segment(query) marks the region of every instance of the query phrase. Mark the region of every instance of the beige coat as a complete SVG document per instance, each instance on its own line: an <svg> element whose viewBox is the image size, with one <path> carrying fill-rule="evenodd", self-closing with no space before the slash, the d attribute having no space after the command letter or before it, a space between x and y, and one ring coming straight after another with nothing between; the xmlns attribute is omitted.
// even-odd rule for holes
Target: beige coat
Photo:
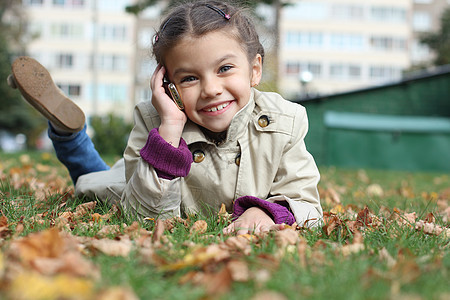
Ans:
<svg viewBox="0 0 450 300"><path fill-rule="evenodd" d="M188 121L182 135L192 153L204 154L204 160L193 163L188 176L171 180L158 178L154 168L140 157L139 150L145 145L149 131L160 124L159 116L149 101L141 102L136 107L134 116L135 124L130 136L123 160L119 161L111 170L87 174L79 178L76 187L76 193L111 201L119 201L125 210L141 217L164 217L177 216L190 212L207 213L211 211L218 211L223 202L231 212L233 201L238 197L250 195L273 202L287 202L295 216L298 224L303 225L306 220L314 220L304 225L311 226L323 217L317 189L319 173L312 156L307 151L303 140L309 128L305 109L300 105L285 100L277 94L260 92L254 89L249 103L233 118L224 142L218 145L208 140L196 124Z"/></svg>

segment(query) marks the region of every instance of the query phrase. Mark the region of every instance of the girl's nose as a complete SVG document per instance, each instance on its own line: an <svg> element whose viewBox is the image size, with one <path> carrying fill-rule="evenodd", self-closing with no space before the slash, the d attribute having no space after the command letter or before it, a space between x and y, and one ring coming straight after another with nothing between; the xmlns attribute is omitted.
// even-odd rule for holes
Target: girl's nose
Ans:
<svg viewBox="0 0 450 300"><path fill-rule="evenodd" d="M202 97L205 98L211 98L216 97L216 96L221 94L223 90L223 88L220 82L221 81L214 78L208 78L210 79L205 79L203 80L202 91Z"/></svg>

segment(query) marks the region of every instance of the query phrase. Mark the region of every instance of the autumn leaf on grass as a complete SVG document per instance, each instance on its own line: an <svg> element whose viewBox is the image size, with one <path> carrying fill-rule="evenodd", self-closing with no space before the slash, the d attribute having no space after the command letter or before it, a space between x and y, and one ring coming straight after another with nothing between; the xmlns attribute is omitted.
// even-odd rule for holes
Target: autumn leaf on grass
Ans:
<svg viewBox="0 0 450 300"><path fill-rule="evenodd" d="M110 287L106 290L102 291L98 294L96 295L95 299L98 300L139 300L139 299L131 289L122 287Z"/></svg>
<svg viewBox="0 0 450 300"><path fill-rule="evenodd" d="M201 235L199 234L204 234L207 230L207 225L206 221L202 220L199 220L195 222L191 228L190 231L191 234L195 233Z"/></svg>
<svg viewBox="0 0 450 300"><path fill-rule="evenodd" d="M393 218L399 225L406 225L413 226L415 223L417 217L415 212L409 213L405 213L396 208L393 209L394 213Z"/></svg>
<svg viewBox="0 0 450 300"><path fill-rule="evenodd" d="M118 256L127 257L131 251L132 247L132 243L129 239L123 238L125 239L120 240L100 239L98 240L93 238L89 244L90 248L91 247L102 252L103 253L109 256Z"/></svg>
<svg viewBox="0 0 450 300"><path fill-rule="evenodd" d="M200 267L212 262L217 263L224 260L229 258L230 254L227 250L223 249L216 244L212 244L206 247L202 247L195 249L190 253L186 254L182 259L176 262L160 266L163 271L174 271L182 269L189 267Z"/></svg>
<svg viewBox="0 0 450 300"><path fill-rule="evenodd" d="M287 300L288 298L282 294L278 292L267 290L259 292L253 296L250 300Z"/></svg>
<svg viewBox="0 0 450 300"><path fill-rule="evenodd" d="M11 281L7 291L10 299L36 300L63 299L94 299L94 283L90 280L81 278L77 278L64 274L51 277L44 276L31 272L19 274L19 275Z"/></svg>
<svg viewBox="0 0 450 300"><path fill-rule="evenodd" d="M106 222L110 220L111 218L115 216L120 217L121 213L120 208L115 204L113 204L111 208L108 212L107 214L102 215L98 213L95 213L91 215L93 221L98 223L102 222Z"/></svg>
<svg viewBox="0 0 450 300"><path fill-rule="evenodd" d="M96 201L92 201L90 202L84 203L77 206L74 215L74 217L79 218L89 215L92 210L96 207L97 202Z"/></svg>
<svg viewBox="0 0 450 300"><path fill-rule="evenodd" d="M283 229L285 230L276 231L275 234L275 242L279 248L285 248L289 245L294 245L301 240L300 239L298 232L294 230L290 229Z"/></svg>
<svg viewBox="0 0 450 300"><path fill-rule="evenodd" d="M9 227L8 222L8 218L5 216L1 216L0 219L0 238L3 239L11 235L12 232L10 228Z"/></svg>
<svg viewBox="0 0 450 300"><path fill-rule="evenodd" d="M443 233L446 237L450 237L450 229L446 228L442 228L442 227L433 223L429 223L422 220L419 220L419 221L415 223L415 226L416 230L422 231L427 234L434 235L439 235Z"/></svg>
<svg viewBox="0 0 450 300"><path fill-rule="evenodd" d="M336 215L329 212L324 212L323 215L324 226L322 228L323 230L326 234L328 236L337 228L341 226L343 223L343 221Z"/></svg>
<svg viewBox="0 0 450 300"><path fill-rule="evenodd" d="M8 262L8 266L13 268L17 265L27 269L34 270L42 274L50 275L62 273L74 276L93 277L95 278L99 276L98 269L89 261L83 258L78 249L78 242L72 236L59 232L56 227L42 232L34 233L22 238L13 241L7 250Z"/></svg>
<svg viewBox="0 0 450 300"><path fill-rule="evenodd" d="M251 244L250 246L251 241L252 240L242 235L238 235L240 236L233 236L228 238L225 242L220 244L220 247L227 250L235 252L240 252L244 254L245 255L249 255L251 252Z"/></svg>
<svg viewBox="0 0 450 300"><path fill-rule="evenodd" d="M325 200L323 201L328 205L336 205L341 203L340 196L340 195L336 190L336 189L330 186L329 186L325 189L321 189L323 188L319 187L320 198Z"/></svg>
<svg viewBox="0 0 450 300"><path fill-rule="evenodd" d="M217 222L220 224L222 224L227 225L231 223L232 215L233 214L228 213L226 209L226 207L224 203L223 204L222 202L221 207L218 213L218 218Z"/></svg>
<svg viewBox="0 0 450 300"><path fill-rule="evenodd" d="M367 194L372 197L374 196L378 197L382 197L384 194L384 192L382 188L379 184L372 184L368 186L366 190Z"/></svg>
<svg viewBox="0 0 450 300"><path fill-rule="evenodd" d="M340 253L344 256L348 256L352 254L358 253L364 250L365 248L363 237L360 231L356 231L354 234L353 241L351 244L345 245L339 248Z"/></svg>

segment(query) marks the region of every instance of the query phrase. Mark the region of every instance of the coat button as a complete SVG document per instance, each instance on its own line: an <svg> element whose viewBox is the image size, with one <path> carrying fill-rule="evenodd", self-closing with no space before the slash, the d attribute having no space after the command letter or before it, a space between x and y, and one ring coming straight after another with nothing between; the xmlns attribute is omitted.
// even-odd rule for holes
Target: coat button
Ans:
<svg viewBox="0 0 450 300"><path fill-rule="evenodd" d="M239 166L240 166L241 156L240 152L236 157L235 160L236 165Z"/></svg>
<svg viewBox="0 0 450 300"><path fill-rule="evenodd" d="M268 117L269 116L263 115L258 119L258 122L259 126L263 128L268 126L270 123L270 121Z"/></svg>
<svg viewBox="0 0 450 300"><path fill-rule="evenodd" d="M205 153L201 150L197 150L193 152L193 159L195 163L198 163L202 162L205 158Z"/></svg>

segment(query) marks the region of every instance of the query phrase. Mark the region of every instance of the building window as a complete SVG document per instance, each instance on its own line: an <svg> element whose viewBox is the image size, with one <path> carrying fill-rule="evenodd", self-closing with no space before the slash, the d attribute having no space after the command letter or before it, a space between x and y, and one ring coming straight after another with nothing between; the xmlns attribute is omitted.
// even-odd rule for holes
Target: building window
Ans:
<svg viewBox="0 0 450 300"><path fill-rule="evenodd" d="M51 37L59 38L63 38L78 39L83 38L83 25L79 24L63 23L61 24L51 24L50 29L50 33Z"/></svg>
<svg viewBox="0 0 450 300"><path fill-rule="evenodd" d="M340 64L332 64L330 67L330 77L335 78L344 78L344 65Z"/></svg>
<svg viewBox="0 0 450 300"><path fill-rule="evenodd" d="M113 55L100 55L98 58L98 65L100 70L107 71L126 71L127 69L127 59L125 56L117 55L111 54Z"/></svg>
<svg viewBox="0 0 450 300"><path fill-rule="evenodd" d="M370 38L370 42L372 49L376 50L387 51L402 51L406 50L407 46L407 42L406 39L402 38L389 37L383 36L374 36Z"/></svg>
<svg viewBox="0 0 450 300"><path fill-rule="evenodd" d="M73 67L74 63L73 55L71 54L59 54L58 56L57 54L56 66L59 68L69 68L69 69Z"/></svg>
<svg viewBox="0 0 450 300"><path fill-rule="evenodd" d="M52 0L53 6L56 6L66 8L80 8L84 7L85 3L85 0Z"/></svg>
<svg viewBox="0 0 450 300"><path fill-rule="evenodd" d="M319 47L323 45L323 34L320 32L302 32L288 31L286 35L286 45L289 47L295 47L293 48L302 47Z"/></svg>
<svg viewBox="0 0 450 300"><path fill-rule="evenodd" d="M57 84L60 89L62 90L65 95L72 97L77 97L81 95L81 86L78 84Z"/></svg>
<svg viewBox="0 0 450 300"><path fill-rule="evenodd" d="M401 69L390 66L371 66L370 69L369 73L370 75L370 79L375 80L388 81L397 80L401 78Z"/></svg>
<svg viewBox="0 0 450 300"><path fill-rule="evenodd" d="M351 78L361 78L361 67L357 65L349 65L348 68L348 76Z"/></svg>
<svg viewBox="0 0 450 300"><path fill-rule="evenodd" d="M361 5L352 5L338 4L334 4L331 8L331 14L333 18L344 20L360 20L364 18L364 7Z"/></svg>
<svg viewBox="0 0 450 300"><path fill-rule="evenodd" d="M419 31L427 31L431 30L432 23L430 14L425 12L414 12L413 19L413 26L414 30Z"/></svg>
<svg viewBox="0 0 450 300"><path fill-rule="evenodd" d="M402 8L396 7L375 6L370 9L372 19L385 22L385 21L392 22L406 22L406 18L407 14L406 10Z"/></svg>
<svg viewBox="0 0 450 300"><path fill-rule="evenodd" d="M312 73L315 78L319 78L322 74L322 67L320 63L312 62L287 62L285 66L285 69L286 75L291 76L296 76L298 77L301 72L308 71Z"/></svg>
<svg viewBox="0 0 450 300"><path fill-rule="evenodd" d="M104 84L100 84L98 87L98 98L100 101L107 102L122 103L126 102L127 96L127 87L123 85Z"/></svg>
<svg viewBox="0 0 450 300"><path fill-rule="evenodd" d="M330 39L330 45L332 49L351 50L362 50L364 47L364 38L362 35L354 34L347 34L343 33L345 34L331 34Z"/></svg>
<svg viewBox="0 0 450 300"><path fill-rule="evenodd" d="M99 32L99 38L103 40L112 41L125 41L127 36L127 31L125 26L123 25L102 25Z"/></svg>
<svg viewBox="0 0 450 300"><path fill-rule="evenodd" d="M23 5L26 6L43 6L43 2L45 1L42 0L23 0Z"/></svg>
<svg viewBox="0 0 450 300"><path fill-rule="evenodd" d="M335 64L331 64L330 67L330 77L336 79L356 79L361 78L362 70L361 66L359 65L353 64L337 63Z"/></svg>

